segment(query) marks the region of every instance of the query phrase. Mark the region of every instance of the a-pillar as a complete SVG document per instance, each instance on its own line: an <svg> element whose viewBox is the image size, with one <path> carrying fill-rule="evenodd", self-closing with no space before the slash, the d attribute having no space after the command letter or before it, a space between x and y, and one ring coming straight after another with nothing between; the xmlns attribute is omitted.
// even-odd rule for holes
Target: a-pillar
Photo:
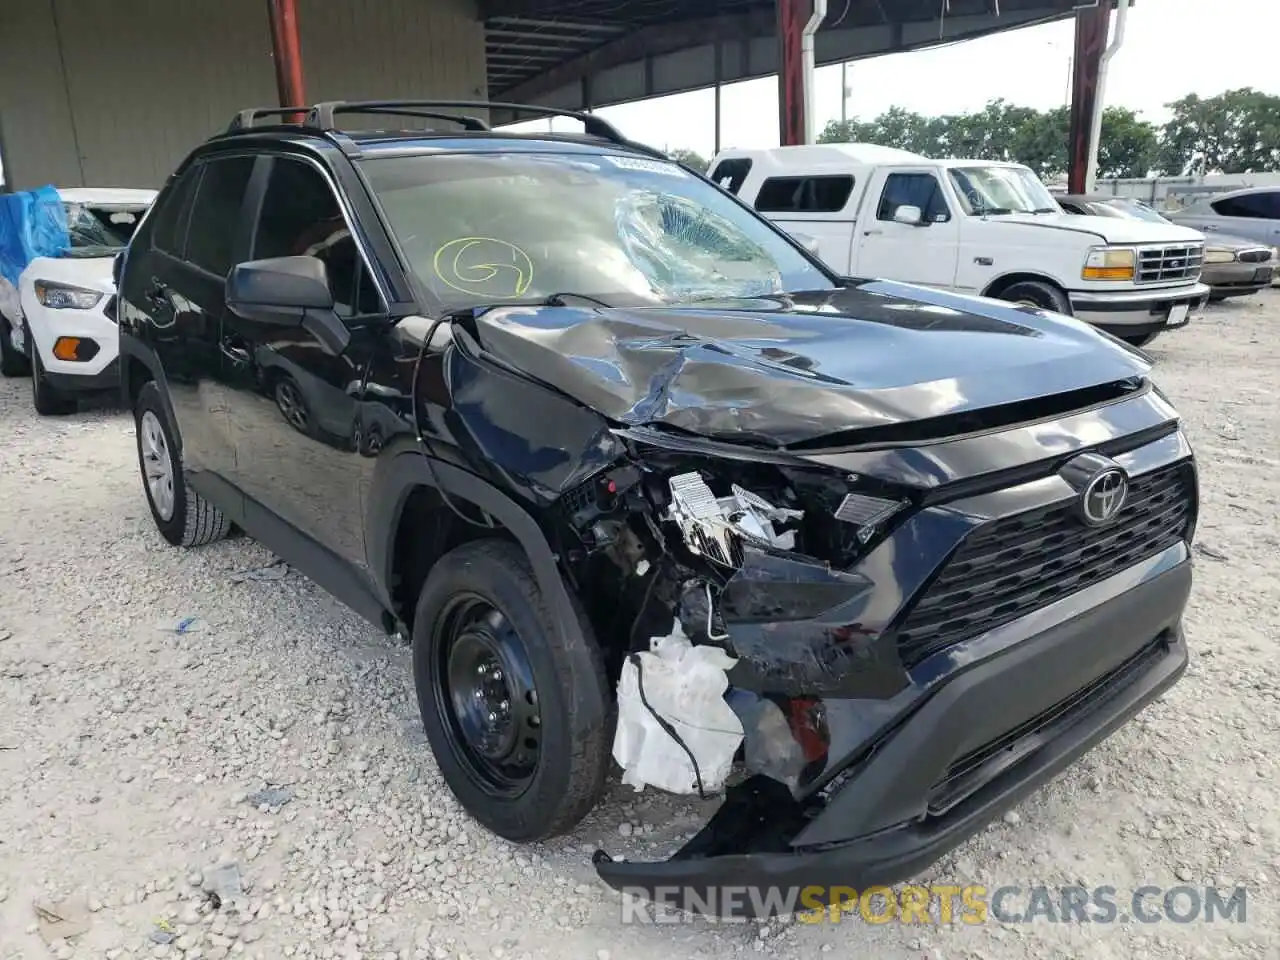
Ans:
<svg viewBox="0 0 1280 960"><path fill-rule="evenodd" d="M1107 45L1112 4L1109 0L1100 0L1095 7L1079 9L1076 14L1068 157L1068 188L1071 193L1085 193L1091 144L1091 124L1094 107L1098 96L1098 83L1102 56Z"/></svg>
<svg viewBox="0 0 1280 960"><path fill-rule="evenodd" d="M778 21L779 57L779 72L780 144L784 146L804 144L806 127L802 46L804 29L812 13L812 0L776 0Z"/></svg>
<svg viewBox="0 0 1280 960"><path fill-rule="evenodd" d="M296 0L267 0L279 101L281 107L303 107L307 104L303 79L303 65L297 13ZM300 119L301 113L289 119Z"/></svg>

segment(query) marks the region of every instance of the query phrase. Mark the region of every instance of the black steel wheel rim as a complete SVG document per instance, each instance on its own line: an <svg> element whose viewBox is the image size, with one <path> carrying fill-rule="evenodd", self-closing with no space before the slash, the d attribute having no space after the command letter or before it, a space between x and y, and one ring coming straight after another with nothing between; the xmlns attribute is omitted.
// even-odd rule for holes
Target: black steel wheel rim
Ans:
<svg viewBox="0 0 1280 960"><path fill-rule="evenodd" d="M435 626L434 702L453 752L475 784L494 798L512 799L523 793L532 781L540 761L542 735L538 696L527 651L516 629L502 612L479 595L459 594L450 601Z"/></svg>

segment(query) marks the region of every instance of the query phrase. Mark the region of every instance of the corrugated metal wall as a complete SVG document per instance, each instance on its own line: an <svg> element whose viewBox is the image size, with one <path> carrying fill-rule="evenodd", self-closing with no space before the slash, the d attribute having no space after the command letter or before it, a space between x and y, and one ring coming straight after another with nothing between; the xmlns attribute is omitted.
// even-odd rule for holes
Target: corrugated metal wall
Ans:
<svg viewBox="0 0 1280 960"><path fill-rule="evenodd" d="M37 185L158 186L189 149L227 124L238 109L277 101L266 0L0 0L0 127L8 180L16 190ZM484 38L473 0L298 0L308 99L425 97L479 99L485 96Z"/></svg>

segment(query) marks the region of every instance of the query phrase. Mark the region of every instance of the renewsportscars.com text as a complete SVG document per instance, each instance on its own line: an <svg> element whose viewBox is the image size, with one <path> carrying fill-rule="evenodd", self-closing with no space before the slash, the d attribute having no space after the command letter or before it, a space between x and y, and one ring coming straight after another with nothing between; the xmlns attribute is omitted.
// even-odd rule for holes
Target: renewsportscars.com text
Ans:
<svg viewBox="0 0 1280 960"><path fill-rule="evenodd" d="M1247 891L1244 887L1228 888L1148 885L1122 891L1112 886L1084 887L943 885L891 887L873 886L860 891L850 887L745 887L725 886L703 889L684 887L657 888L651 894L639 889L622 889L622 923L680 923L693 915L735 917L794 914L798 923L838 923L846 920L870 923L940 924L1027 923L1242 923L1246 921Z"/></svg>

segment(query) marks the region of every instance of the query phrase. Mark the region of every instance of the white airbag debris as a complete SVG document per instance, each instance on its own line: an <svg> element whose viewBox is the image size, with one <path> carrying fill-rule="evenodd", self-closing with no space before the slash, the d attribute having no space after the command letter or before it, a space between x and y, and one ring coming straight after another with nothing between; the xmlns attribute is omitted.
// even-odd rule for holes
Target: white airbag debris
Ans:
<svg viewBox="0 0 1280 960"><path fill-rule="evenodd" d="M624 664L618 688L618 722L612 754L624 771L622 780L640 792L648 784L676 794L713 793L722 787L732 768L733 758L743 738L743 725L723 697L728 685L727 671L738 661L717 647L692 645L677 622L671 635L651 640L651 651L635 654Z"/></svg>

